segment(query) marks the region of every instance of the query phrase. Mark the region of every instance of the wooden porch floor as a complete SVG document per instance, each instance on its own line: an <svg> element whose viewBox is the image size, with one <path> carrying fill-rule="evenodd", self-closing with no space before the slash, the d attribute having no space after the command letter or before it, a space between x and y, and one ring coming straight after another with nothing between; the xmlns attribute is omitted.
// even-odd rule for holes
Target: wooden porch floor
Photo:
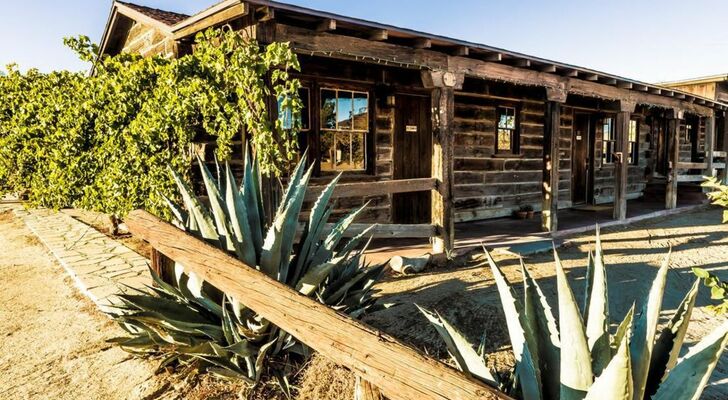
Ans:
<svg viewBox="0 0 728 400"><path fill-rule="evenodd" d="M531 220L519 220L512 218L502 218L456 224L456 254L462 254L484 245L490 249L504 250L525 255L548 250L554 241L558 246L566 237L592 230L596 224L603 226L611 226L626 223L612 220L612 205L607 204L589 209L572 208L559 211L559 231L552 235L541 231L541 218L539 212ZM366 258L373 263L385 262L394 256L414 257L423 255L431 251L431 247L427 239L378 239L373 242ZM664 201L656 202L640 199L628 201L626 224L643 218L648 219L687 211L705 203L691 200L679 200L677 210L665 210Z"/></svg>

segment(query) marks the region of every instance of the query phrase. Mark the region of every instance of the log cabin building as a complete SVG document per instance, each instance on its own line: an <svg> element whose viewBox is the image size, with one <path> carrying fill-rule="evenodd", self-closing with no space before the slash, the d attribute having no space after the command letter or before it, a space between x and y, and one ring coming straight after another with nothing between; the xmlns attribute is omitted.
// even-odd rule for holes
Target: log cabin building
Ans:
<svg viewBox="0 0 728 400"><path fill-rule="evenodd" d="M342 212L369 200L370 204L362 221L381 223L393 236L434 237L435 251L453 248L454 223L510 216L516 210L527 206L541 212L543 230L558 230L558 210L588 205L613 204L615 220L627 218L627 200L657 196L667 209L675 208L683 189L725 165L725 151L716 153L715 136L726 134L725 99L642 82L602 72L498 48L271 1L257 0L225 0L195 15L187 16L116 1L100 45L105 55L128 51L176 57L194 51L194 35L205 28L227 25L246 32L261 43L290 42L301 61L302 96L305 106L301 143L314 157L316 181L320 183L343 171L345 184L337 191L337 207Z"/></svg>

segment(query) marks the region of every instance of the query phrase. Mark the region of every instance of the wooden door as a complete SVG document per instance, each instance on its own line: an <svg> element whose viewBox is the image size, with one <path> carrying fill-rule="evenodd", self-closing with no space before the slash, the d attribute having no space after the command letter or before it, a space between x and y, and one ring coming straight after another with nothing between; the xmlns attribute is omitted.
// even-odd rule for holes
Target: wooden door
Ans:
<svg viewBox="0 0 728 400"><path fill-rule="evenodd" d="M574 118L574 125L572 143L572 185L571 189L572 197L572 201L574 205L587 203L589 199L591 161L589 155L590 144L592 141L592 118L590 114L584 113L575 113Z"/></svg>
<svg viewBox="0 0 728 400"><path fill-rule="evenodd" d="M393 180L431 177L432 140L431 117L431 100L429 96L404 95L396 95L395 118L393 144ZM392 200L392 217L394 223L429 223L431 218L431 192L418 192L416 193L408 193L394 194Z"/></svg>
<svg viewBox="0 0 728 400"><path fill-rule="evenodd" d="M653 136L655 143L655 149L656 153L655 160L655 172L661 176L667 176L669 169L669 155L670 143L667 134L667 120L664 118L654 118L652 127L653 131Z"/></svg>

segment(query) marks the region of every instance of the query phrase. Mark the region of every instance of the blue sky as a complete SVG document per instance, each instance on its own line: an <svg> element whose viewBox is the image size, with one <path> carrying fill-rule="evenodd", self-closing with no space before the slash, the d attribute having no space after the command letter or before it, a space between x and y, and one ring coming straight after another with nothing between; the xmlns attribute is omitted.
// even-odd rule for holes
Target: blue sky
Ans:
<svg viewBox="0 0 728 400"><path fill-rule="evenodd" d="M660 81L728 72L728 1L716 0L607 0L449 0L445 1L423 0L290 0L295 4L486 44L646 81ZM82 70L87 67L62 45L62 37L86 34L98 43L109 12L110 0L33 0L5 2L0 20L0 65L16 62L24 69L35 67L45 71L56 69ZM135 0L141 4L191 14L213 4L216 0Z"/></svg>

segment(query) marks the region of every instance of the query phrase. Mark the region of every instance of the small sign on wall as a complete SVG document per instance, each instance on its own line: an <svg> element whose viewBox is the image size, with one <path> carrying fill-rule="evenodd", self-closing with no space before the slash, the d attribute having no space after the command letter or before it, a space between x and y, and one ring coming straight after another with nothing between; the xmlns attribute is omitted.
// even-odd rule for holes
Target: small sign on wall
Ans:
<svg viewBox="0 0 728 400"><path fill-rule="evenodd" d="M406 125L406 132L409 133L417 133L418 131L418 126L416 125Z"/></svg>

